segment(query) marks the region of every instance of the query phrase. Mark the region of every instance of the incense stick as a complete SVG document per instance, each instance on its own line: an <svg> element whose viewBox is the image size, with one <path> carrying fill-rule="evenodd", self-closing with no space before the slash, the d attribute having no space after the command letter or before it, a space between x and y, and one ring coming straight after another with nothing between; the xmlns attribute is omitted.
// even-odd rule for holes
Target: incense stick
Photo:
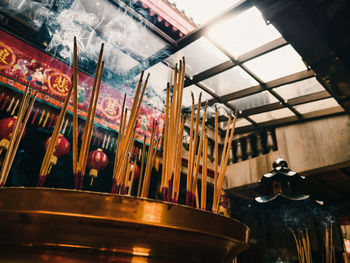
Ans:
<svg viewBox="0 0 350 263"><path fill-rule="evenodd" d="M76 37L74 36L73 57L73 76L72 80L73 96L73 137L72 143L73 167L73 172L74 176L77 172L78 160L79 159L78 154L78 114L77 110L78 100L78 91L77 93L78 85L78 81L77 77L78 77L77 71L78 73L77 54L77 48Z"/></svg>
<svg viewBox="0 0 350 263"><path fill-rule="evenodd" d="M140 196L141 186L143 176L144 164L145 155L146 145L146 135L144 135L144 138L142 151L141 164L141 168L139 178L139 182L138 187L137 196Z"/></svg>
<svg viewBox="0 0 350 263"><path fill-rule="evenodd" d="M24 131L26 123L28 119L31 112L32 104L31 102L29 102L31 96L31 92L29 86L29 81L22 97L20 105L16 122L13 130L12 135L9 141L9 145L2 165L0 173L0 186L5 185L9 171L10 169L20 141ZM34 103L36 95L36 92L31 101ZM23 118L24 122L22 123Z"/></svg>
<svg viewBox="0 0 350 263"><path fill-rule="evenodd" d="M7 180L8 175L14 160L16 153L18 149L19 144L24 133L26 125L29 119L31 111L33 107L37 94L37 90L32 97L28 107L19 131L12 150L11 153L9 152L10 155L7 167L7 169L5 172L3 181L3 185L5 185ZM0 181L0 186L1 184L1 179Z"/></svg>
<svg viewBox="0 0 350 263"><path fill-rule="evenodd" d="M193 199L193 186L192 188L193 182L193 172L195 160L194 160L196 152L198 136L198 131L199 121L200 111L201 99L202 93L200 93L197 106L197 110L195 126L194 133L194 141L192 147L191 157L191 161L190 166L188 171L189 181L189 198Z"/></svg>
<svg viewBox="0 0 350 263"><path fill-rule="evenodd" d="M205 133L204 146L203 161L202 172L201 197L201 208L202 210L206 210L206 201L207 183L207 155L208 143L208 139Z"/></svg>
<svg viewBox="0 0 350 263"><path fill-rule="evenodd" d="M169 112L170 92L170 85L168 81L166 91L166 97L165 116L165 125L163 135L164 133L164 140L163 153L162 174L161 185L162 199L165 200L166 198L166 181L167 159L167 155L168 147L167 149L168 139L168 134L169 116Z"/></svg>
<svg viewBox="0 0 350 263"><path fill-rule="evenodd" d="M91 99L92 99L92 105L90 114L88 113L90 116L87 127L86 131L84 127L84 133L86 132L85 140L83 141L82 142L82 148L83 150L79 156L79 160L78 173L80 174L80 178L79 189L81 189L85 172L86 168L88 155L92 136L94 120L95 116L98 97L99 92L101 84L102 76L103 74L104 62L102 61L99 71L97 83L97 87L95 91L95 93Z"/></svg>
<svg viewBox="0 0 350 263"><path fill-rule="evenodd" d="M221 164L218 181L217 194L215 202L214 210L212 211L217 212L220 199L220 193L221 193L225 175L226 173L228 159L229 155L229 151L231 150L231 146L236 123L237 119L238 111L236 111L234 119L230 133L230 137L227 145L224 145L224 149L226 150L226 153L223 152L224 160L223 164L221 161ZM231 118L231 113L230 116ZM227 132L226 135L228 134Z"/></svg>
<svg viewBox="0 0 350 263"><path fill-rule="evenodd" d="M216 106L215 109L215 145L214 162L214 187L213 196L213 200L214 202L216 195L217 197L217 186L218 168L218 111Z"/></svg>
<svg viewBox="0 0 350 263"><path fill-rule="evenodd" d="M47 147L40 171L38 183L37 184L39 187L43 185L47 174L48 174L48 171L50 163L54 150L55 149L58 136L63 124L63 122L69 102L69 101L73 88L71 87L68 91L68 93L66 97L60 113L56 122L55 127L50 140Z"/></svg>

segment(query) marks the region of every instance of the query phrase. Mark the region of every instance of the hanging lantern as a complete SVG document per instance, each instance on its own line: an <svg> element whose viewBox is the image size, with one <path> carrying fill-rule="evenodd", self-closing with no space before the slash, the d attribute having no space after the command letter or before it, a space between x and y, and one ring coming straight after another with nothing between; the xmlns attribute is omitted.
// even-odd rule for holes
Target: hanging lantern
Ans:
<svg viewBox="0 0 350 263"><path fill-rule="evenodd" d="M56 144L55 149L52 156L50 161L50 165L49 172L50 172L52 165L56 165L57 163L58 158L59 158L65 155L69 152L70 148L70 144L68 140L61 134L59 134ZM49 137L45 142L45 149L47 149L51 137Z"/></svg>
<svg viewBox="0 0 350 263"><path fill-rule="evenodd" d="M3 150L7 150L9 146L9 141L12 135L13 129L14 129L17 118L16 116L12 117L8 117L0 120L0 154L1 154ZM24 130L23 137L25 133L25 131Z"/></svg>
<svg viewBox="0 0 350 263"><path fill-rule="evenodd" d="M98 175L98 171L100 171L105 168L108 164L108 158L106 154L100 148L96 150L89 153L88 158L87 166L91 169L89 175L91 176L91 180L90 184L91 186L95 177L96 179Z"/></svg>
<svg viewBox="0 0 350 263"><path fill-rule="evenodd" d="M134 176L134 180L138 178L140 174L140 170L138 166L134 163L132 163L130 167L130 176L129 180L131 180L132 171L134 166L135 166Z"/></svg>

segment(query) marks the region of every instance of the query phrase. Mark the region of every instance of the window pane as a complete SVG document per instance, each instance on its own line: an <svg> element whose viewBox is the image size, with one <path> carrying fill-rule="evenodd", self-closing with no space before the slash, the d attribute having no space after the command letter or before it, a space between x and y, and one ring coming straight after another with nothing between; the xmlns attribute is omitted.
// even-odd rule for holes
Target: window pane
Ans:
<svg viewBox="0 0 350 263"><path fill-rule="evenodd" d="M294 113L287 108L282 108L284 109L280 109L268 112L257 114L249 116L250 118L258 123L265 122L272 120L285 118L288 117L295 116Z"/></svg>
<svg viewBox="0 0 350 263"><path fill-rule="evenodd" d="M231 53L236 58L245 53L261 46L282 36L279 33L272 24L267 25L260 11L255 7L253 7L240 15L226 20L212 27L208 32L208 36Z"/></svg>
<svg viewBox="0 0 350 263"><path fill-rule="evenodd" d="M304 80L300 81L290 84L285 85L274 89L278 94L286 100L318 92L323 91L325 90L322 85L318 82L316 78L311 78Z"/></svg>
<svg viewBox="0 0 350 263"><path fill-rule="evenodd" d="M240 110L245 110L258 107L261 106L267 105L278 101L271 93L267 91L263 91L263 92L238 99L230 101L229 104Z"/></svg>
<svg viewBox="0 0 350 263"><path fill-rule="evenodd" d="M235 66L237 67L232 68L203 81L201 82L204 84L211 90L219 96L221 96L244 89L249 87L258 85L258 83L243 70L239 67Z"/></svg>
<svg viewBox="0 0 350 263"><path fill-rule="evenodd" d="M307 70L307 69L301 58L297 52L293 49L291 45L286 46L278 49L256 58L245 63L244 64L247 68L257 75L262 81L266 82L286 76L295 73L302 71Z"/></svg>
<svg viewBox="0 0 350 263"><path fill-rule="evenodd" d="M202 91L202 95L201 100L203 103L204 101L212 99L213 97L209 94L200 88L195 85L191 85L191 86L184 88L183 92L182 105L185 107L191 106L192 104L191 91L193 92L195 101L195 106L198 102L199 95Z"/></svg>
<svg viewBox="0 0 350 263"><path fill-rule="evenodd" d="M197 74L212 67L222 63L229 59L209 41L206 38L202 37L197 40L171 56L166 60L169 63L174 66L184 55L186 62L186 73L192 76Z"/></svg>
<svg viewBox="0 0 350 263"><path fill-rule="evenodd" d="M197 24L203 24L207 22L224 11L232 7L237 3L242 0L217 0L213 1L193 0L168 0L171 4L175 5L177 9L185 13L185 15L193 20Z"/></svg>
<svg viewBox="0 0 350 263"><path fill-rule="evenodd" d="M303 104L296 106L295 105L295 109L301 113L301 114L305 114L310 112L322 110L334 107L339 106L339 105L336 100L332 98L327 98L329 99L325 99L308 103Z"/></svg>

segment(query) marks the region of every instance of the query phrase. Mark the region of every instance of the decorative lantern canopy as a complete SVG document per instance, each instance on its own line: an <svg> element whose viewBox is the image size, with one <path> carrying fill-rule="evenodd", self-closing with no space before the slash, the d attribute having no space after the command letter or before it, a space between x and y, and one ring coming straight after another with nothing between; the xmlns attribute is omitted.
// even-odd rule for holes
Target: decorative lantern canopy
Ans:
<svg viewBox="0 0 350 263"><path fill-rule="evenodd" d="M8 117L0 120L0 155L4 149L7 150L9 145L9 141L12 135L13 129L14 129L17 118L16 116L12 117ZM23 134L24 136L25 132L25 130Z"/></svg>
<svg viewBox="0 0 350 263"><path fill-rule="evenodd" d="M91 169L89 175L91 176L91 180L90 184L91 186L95 177L96 179L98 175L98 171L100 171L105 168L108 164L108 158L106 154L100 148L96 150L89 153L88 158L87 166Z"/></svg>
<svg viewBox="0 0 350 263"><path fill-rule="evenodd" d="M70 148L70 144L68 140L61 134L59 134L56 144L55 149L51 158L50 162L51 166L54 165L56 165L58 158L59 158L65 155L69 152ZM51 138L50 136L45 142L45 149L47 149L49 141Z"/></svg>

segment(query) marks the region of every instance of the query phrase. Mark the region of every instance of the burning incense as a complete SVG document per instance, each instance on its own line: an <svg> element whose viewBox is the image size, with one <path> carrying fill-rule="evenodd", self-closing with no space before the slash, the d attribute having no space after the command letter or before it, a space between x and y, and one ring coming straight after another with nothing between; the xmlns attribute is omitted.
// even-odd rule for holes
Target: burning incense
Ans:
<svg viewBox="0 0 350 263"><path fill-rule="evenodd" d="M203 150L203 147L205 135L205 129L206 115L206 111L208 104L208 102L207 101L204 108L203 115L201 129L201 133L197 158L195 173L194 173L192 185L192 196L194 195L197 187L197 183L199 171L201 154ZM196 202L200 201L196 198ZM198 109L200 106L200 104L198 104ZM200 116L198 115L197 115L198 117Z"/></svg>
<svg viewBox="0 0 350 263"><path fill-rule="evenodd" d="M165 118L164 143L163 154L162 179L161 182L162 200L174 201L178 194L176 190L180 175L182 169L178 167L179 159L181 159L182 140L181 127L181 110L185 71L185 61L183 57L178 66L176 63L174 70L173 91L172 95L170 95L170 85L168 82L167 91Z"/></svg>
<svg viewBox="0 0 350 263"><path fill-rule="evenodd" d="M214 188L213 195L213 199L214 201L217 194L217 190L216 192L217 186L218 168L218 114L217 107L215 107L215 148L214 163Z"/></svg>
<svg viewBox="0 0 350 263"><path fill-rule="evenodd" d="M7 180L8 175L11 167L18 148L20 142L33 107L36 97L36 91L33 96L28 82L25 91L22 97L19 109L17 118L12 135L10 139L8 148L1 168L0 175L0 187L5 185Z"/></svg>
<svg viewBox="0 0 350 263"><path fill-rule="evenodd" d="M164 137L163 155L162 174L161 185L162 199L165 200L166 196L166 183L165 185L166 178L167 162L166 164L167 158L167 151L168 135L169 111L170 91L170 85L171 84L167 83L166 96L166 103L165 116L165 120L164 133L163 131Z"/></svg>
<svg viewBox="0 0 350 263"><path fill-rule="evenodd" d="M141 187L143 175L144 165L145 154L146 146L146 135L144 135L144 138L142 151L141 164L141 168L140 172L139 179L138 187L137 196L140 196L141 191Z"/></svg>
<svg viewBox="0 0 350 263"><path fill-rule="evenodd" d="M200 112L201 99L202 93L200 93L197 106L197 112L195 126L194 132L193 137L194 135L194 141L192 144L192 151L188 154L190 154L190 160L188 170L189 183L188 184L188 191L186 194L186 203L191 206L194 198L192 192L193 194L192 188L193 176L194 162L197 145L198 135L199 118ZM192 140L192 137L189 139Z"/></svg>
<svg viewBox="0 0 350 263"><path fill-rule="evenodd" d="M147 156L147 161L145 171L145 175L144 175L142 187L141 196L142 197L146 198L148 196L149 180L150 174L152 167L152 160L154 147L155 137L156 123L153 123L152 128L151 140L150 143Z"/></svg>
<svg viewBox="0 0 350 263"><path fill-rule="evenodd" d="M102 43L97 64L92 91L89 104L88 111L83 133L82 143L79 156L79 160L77 166L77 173L74 178L79 178L74 181L78 181L80 176L79 185L75 185L76 189L81 189L87 163L87 159L90 145L92 136L92 133L95 115L98 97L99 92L103 73L104 63L102 60L103 50L103 45Z"/></svg>
<svg viewBox="0 0 350 263"><path fill-rule="evenodd" d="M192 166L192 151L193 143L192 145L193 137L193 131L194 113L195 110L194 105L194 96L192 91L191 90L192 106L191 110L190 127L190 136L189 151L188 170L187 176L186 191L186 204L188 204L190 196L189 197L190 190L191 176L191 170L190 170Z"/></svg>
<svg viewBox="0 0 350 263"><path fill-rule="evenodd" d="M138 115L143 98L148 81L149 77L149 73L147 76L142 88L142 84L143 72L142 72L139 80L135 95L134 101L133 103L129 120L126 126L125 134L120 142L120 147L118 150L118 156L113 175L112 194L116 187L115 184L119 181L122 175L123 169L121 169L125 166L124 161L124 156L126 155L129 148L130 144L134 142L134 135L133 131L136 127L136 123Z"/></svg>
<svg viewBox="0 0 350 263"><path fill-rule="evenodd" d="M178 144L176 148L176 153L175 157L176 157L174 181L172 195L172 201L173 199L176 203L177 202L179 193L180 180L181 172L181 161L182 151L183 135L185 123L186 120L185 117L183 117L181 123L180 130L178 136Z"/></svg>
<svg viewBox="0 0 350 263"><path fill-rule="evenodd" d="M218 180L218 184L217 186L215 199L213 201L213 212L217 212L218 210L219 203L220 199L220 195L221 193L225 175L226 174L229 152L231 150L231 146L233 138L234 131L238 113L238 111L236 111L233 124L232 123L232 128L227 130L225 141L224 149L222 157L219 175ZM228 141L227 143L228 133L230 130L230 136ZM230 113L229 122L230 123L231 118L231 114Z"/></svg>
<svg viewBox="0 0 350 263"><path fill-rule="evenodd" d="M207 183L207 155L208 143L208 139L205 135L204 142L204 151L203 158L202 175L201 194L201 208L202 210L206 210L206 201Z"/></svg>
<svg viewBox="0 0 350 263"><path fill-rule="evenodd" d="M72 145L73 165L73 174L75 175L77 174L78 156L78 113L77 109L78 101L78 90L77 92L78 87L77 83L78 83L78 74L77 53L77 48L76 37L74 37L73 58L73 75L72 79L73 99L73 141Z"/></svg>

